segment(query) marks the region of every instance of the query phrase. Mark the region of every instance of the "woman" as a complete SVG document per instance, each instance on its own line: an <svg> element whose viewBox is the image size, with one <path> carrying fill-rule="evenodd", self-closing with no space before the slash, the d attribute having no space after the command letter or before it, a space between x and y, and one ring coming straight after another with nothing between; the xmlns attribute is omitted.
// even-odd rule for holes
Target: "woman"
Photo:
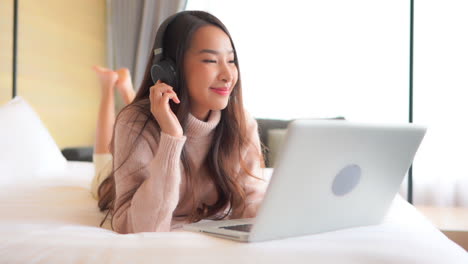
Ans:
<svg viewBox="0 0 468 264"><path fill-rule="evenodd" d="M115 121L115 103L114 98L115 90L117 90L121 96L125 105L127 105L134 99L135 94L131 80L130 71L126 68L122 68L115 71L106 68L95 66L93 68L99 78L101 89L101 96L96 131L96 138L94 146L93 161L95 169L95 175L91 184L91 192L94 198L98 200L98 188L102 181L105 180L112 171L112 156L109 147L112 137L112 133Z"/></svg>
<svg viewBox="0 0 468 264"><path fill-rule="evenodd" d="M173 61L175 66L175 82L171 85L160 80L154 83L151 77L154 55L152 51L142 84L134 100L119 113L115 125L112 146L113 172L99 187L99 206L102 211L108 210L111 215L113 229L120 233L152 232L169 231L185 223L207 219L240 218L255 217L259 205L263 197L266 185L261 174L263 163L256 121L244 112L237 54L227 29L216 17L201 11L184 11L171 18L162 38L162 53L164 57Z"/></svg>

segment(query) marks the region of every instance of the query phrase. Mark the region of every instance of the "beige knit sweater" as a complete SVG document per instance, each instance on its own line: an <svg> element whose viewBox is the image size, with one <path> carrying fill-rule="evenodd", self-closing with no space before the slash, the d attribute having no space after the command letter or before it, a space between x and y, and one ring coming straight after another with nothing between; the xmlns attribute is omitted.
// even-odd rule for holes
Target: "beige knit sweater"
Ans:
<svg viewBox="0 0 468 264"><path fill-rule="evenodd" d="M116 197L116 206L121 205L126 193L137 188L132 198L116 211L113 220L113 228L120 233L155 232L168 231L180 227L184 222L185 217L191 212L193 206L191 197L186 197L186 189L191 188L197 188L201 198L197 203L197 208L202 204L212 204L216 201L217 195L214 185L208 178L205 161L213 136L214 130L221 118L221 111L212 111L207 122L200 121L193 116L189 115L187 128L183 137L173 137L162 132L160 137L156 136L158 133L154 125L148 124L141 135L140 141L134 142L142 126L142 115L127 109L119 117L116 123L114 140L114 170L119 169L115 171ZM237 179L242 185L246 194L246 206L244 212L238 208L234 208L229 218L244 218L255 217L258 207L262 200L266 187L266 182L242 173ZM259 154L260 150L260 144L256 122L250 115L246 115L248 135L254 144L241 151L248 168L255 176L264 179L261 174ZM187 186L186 179L181 160L181 152L184 147L194 166L192 171L199 181L192 186ZM237 158L233 157L232 162L240 163ZM119 168L125 159L125 163Z"/></svg>

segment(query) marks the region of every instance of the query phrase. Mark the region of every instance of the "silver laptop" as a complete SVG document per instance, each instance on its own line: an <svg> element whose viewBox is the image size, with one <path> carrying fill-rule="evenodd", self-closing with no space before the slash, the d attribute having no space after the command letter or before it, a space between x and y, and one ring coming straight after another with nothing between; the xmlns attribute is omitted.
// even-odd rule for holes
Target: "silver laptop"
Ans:
<svg viewBox="0 0 468 264"><path fill-rule="evenodd" d="M327 120L294 120L290 124L266 193L255 219L208 221L184 225L184 230L196 231L216 236L245 242L262 241L329 231L345 228L377 224L382 221L404 178L412 162L416 152L426 132L426 128L411 124L389 125L355 123L347 121Z"/></svg>

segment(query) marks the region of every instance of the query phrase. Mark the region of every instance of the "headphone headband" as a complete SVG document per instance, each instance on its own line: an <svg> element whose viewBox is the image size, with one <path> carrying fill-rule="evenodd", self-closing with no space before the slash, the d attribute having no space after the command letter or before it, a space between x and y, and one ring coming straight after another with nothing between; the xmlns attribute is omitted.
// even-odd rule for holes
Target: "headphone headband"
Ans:
<svg viewBox="0 0 468 264"><path fill-rule="evenodd" d="M176 67L175 63L169 58L164 56L165 50L163 49L164 39L168 25L175 20L176 17L183 13L185 13L188 11L184 11L172 15L165 19L160 26L156 34L155 40L152 51L154 55L152 63L151 72L151 76L154 83L160 80L170 85L175 88L176 84Z"/></svg>
<svg viewBox="0 0 468 264"><path fill-rule="evenodd" d="M185 13L188 11L183 11L174 14L168 17L162 22L157 31L153 48L154 57L153 62L153 64L161 60L163 56L164 52L163 46L163 42L166 30L169 24L178 16L183 13Z"/></svg>

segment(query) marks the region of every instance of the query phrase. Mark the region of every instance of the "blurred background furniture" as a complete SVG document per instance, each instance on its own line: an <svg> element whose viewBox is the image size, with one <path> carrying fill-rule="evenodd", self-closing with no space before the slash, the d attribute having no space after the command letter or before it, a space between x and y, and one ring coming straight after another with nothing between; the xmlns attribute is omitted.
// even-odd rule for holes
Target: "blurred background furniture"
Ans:
<svg viewBox="0 0 468 264"><path fill-rule="evenodd" d="M468 251L468 209L461 207L444 207L422 206L416 206L417 209L424 215L441 231L449 238L461 246Z"/></svg>
<svg viewBox="0 0 468 264"><path fill-rule="evenodd" d="M260 139L262 146L262 152L264 155L266 167L273 167L275 158L284 138L286 133L286 129L291 120L271 119L257 119ZM75 147L70 147L62 149L62 153L68 161L92 161L93 150L93 146L79 146ZM344 117L335 117L333 118L326 118L333 120L344 120Z"/></svg>

